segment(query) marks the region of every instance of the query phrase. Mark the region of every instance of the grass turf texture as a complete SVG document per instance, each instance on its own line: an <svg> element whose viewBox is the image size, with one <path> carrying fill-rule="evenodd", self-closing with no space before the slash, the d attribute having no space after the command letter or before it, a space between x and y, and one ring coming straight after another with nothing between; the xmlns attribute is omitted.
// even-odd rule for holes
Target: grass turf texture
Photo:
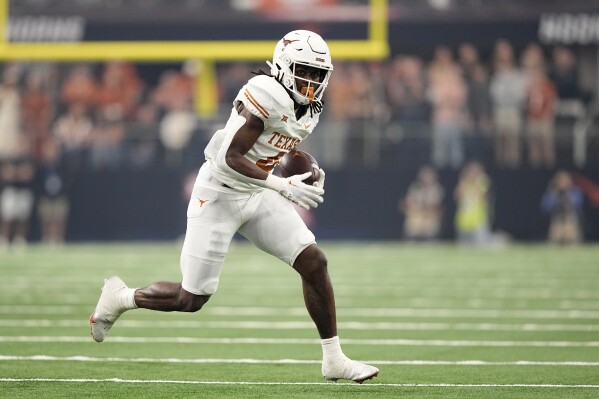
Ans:
<svg viewBox="0 0 599 399"><path fill-rule="evenodd" d="M124 313L102 345L92 341L86 321L98 298L103 278L117 273L131 286L142 286L156 280L179 281L178 246L169 244L143 245L78 245L57 249L32 246L25 252L0 252L2 300L0 304L0 397L103 397L303 398L596 398L599 394L599 247L556 248L544 246L519 246L498 250L482 250L443 246L419 246L395 244L323 243L336 293L340 331L344 351L352 358L374 362L381 370L380 376L363 384L322 384L319 362L321 352L316 332L304 308L299 278L288 266L244 243L235 243L227 257L219 291L199 314L162 313L140 310Z"/></svg>

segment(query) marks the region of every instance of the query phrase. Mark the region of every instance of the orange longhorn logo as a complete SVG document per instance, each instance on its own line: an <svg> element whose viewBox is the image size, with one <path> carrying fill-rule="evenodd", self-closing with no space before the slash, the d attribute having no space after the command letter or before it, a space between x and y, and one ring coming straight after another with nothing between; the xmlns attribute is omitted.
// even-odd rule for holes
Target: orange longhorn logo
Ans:
<svg viewBox="0 0 599 399"><path fill-rule="evenodd" d="M198 197L197 198L200 204L200 207L203 207L204 204L210 200L204 200Z"/></svg>
<svg viewBox="0 0 599 399"><path fill-rule="evenodd" d="M291 40L283 38L283 43L284 47L285 47L290 44L294 42L299 41L299 39L293 40Z"/></svg>

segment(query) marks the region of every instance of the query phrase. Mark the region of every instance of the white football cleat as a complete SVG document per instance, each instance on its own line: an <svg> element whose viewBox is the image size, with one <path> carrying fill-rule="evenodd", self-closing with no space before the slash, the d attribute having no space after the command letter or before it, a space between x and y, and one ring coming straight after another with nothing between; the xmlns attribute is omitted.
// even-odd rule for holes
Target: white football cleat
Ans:
<svg viewBox="0 0 599 399"><path fill-rule="evenodd" d="M322 374L327 382L335 382L340 379L351 380L361 384L366 380L372 379L379 374L379 369L375 367L356 361L354 361L344 356L332 361L323 361L322 370Z"/></svg>
<svg viewBox="0 0 599 399"><path fill-rule="evenodd" d="M129 288L117 275L104 280L104 284L101 295L95 309L90 316L89 320L92 338L97 342L102 342L114 323L127 308L123 303L122 296L123 291Z"/></svg>

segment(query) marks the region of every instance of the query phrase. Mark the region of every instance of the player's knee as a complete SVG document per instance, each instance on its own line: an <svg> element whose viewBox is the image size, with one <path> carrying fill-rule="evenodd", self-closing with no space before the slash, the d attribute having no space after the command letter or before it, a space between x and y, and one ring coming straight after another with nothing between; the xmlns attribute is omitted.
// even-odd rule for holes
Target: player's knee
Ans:
<svg viewBox="0 0 599 399"><path fill-rule="evenodd" d="M299 255L294 264L294 267L302 277L310 279L311 278L319 277L327 273L327 266L328 262L326 256L322 250L314 245L312 245L307 248Z"/></svg>

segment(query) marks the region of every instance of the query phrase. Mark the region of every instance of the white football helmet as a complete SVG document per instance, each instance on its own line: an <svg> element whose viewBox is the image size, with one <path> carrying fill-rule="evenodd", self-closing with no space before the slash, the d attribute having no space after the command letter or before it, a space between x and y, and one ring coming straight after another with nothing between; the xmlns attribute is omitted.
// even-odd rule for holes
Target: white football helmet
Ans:
<svg viewBox="0 0 599 399"><path fill-rule="evenodd" d="M284 86L289 89L295 101L300 104L307 105L315 101L320 101L327 86L333 67L328 46L321 36L313 32L305 30L295 30L285 35L275 46L272 63L266 62L271 68L271 75L279 79ZM320 83L296 75L296 68L298 64L320 69L321 71ZM308 82L308 86L301 91L297 88L296 78Z"/></svg>

